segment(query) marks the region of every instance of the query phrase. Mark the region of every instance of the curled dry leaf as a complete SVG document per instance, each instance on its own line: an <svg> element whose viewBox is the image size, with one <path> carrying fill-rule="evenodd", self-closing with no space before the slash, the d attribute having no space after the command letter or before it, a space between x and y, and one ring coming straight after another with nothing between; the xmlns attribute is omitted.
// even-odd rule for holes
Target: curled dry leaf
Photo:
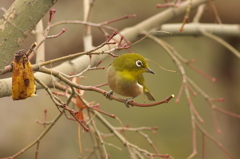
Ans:
<svg viewBox="0 0 240 159"><path fill-rule="evenodd" d="M77 97L76 95L76 104L75 102L76 106L80 109L79 110L76 115L77 118L81 121L85 121L83 110L84 109L86 108L86 104L85 106L83 102L78 95ZM77 81L75 82L78 84L80 84L80 77L76 77L73 79ZM77 93L79 93L82 97L84 92L84 91L79 89L77 89Z"/></svg>
<svg viewBox="0 0 240 159"><path fill-rule="evenodd" d="M34 77L31 64L26 54L22 49L15 54L14 62L13 60L12 64L13 68L12 75L12 99L15 100L20 100L25 99L29 97L35 96L36 88L34 81Z"/></svg>

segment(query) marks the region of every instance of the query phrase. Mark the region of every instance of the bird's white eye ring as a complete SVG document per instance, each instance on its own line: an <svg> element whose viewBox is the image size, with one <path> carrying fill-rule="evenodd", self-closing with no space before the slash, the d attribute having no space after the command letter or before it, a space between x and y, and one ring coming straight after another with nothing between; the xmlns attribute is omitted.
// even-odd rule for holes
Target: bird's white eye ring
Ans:
<svg viewBox="0 0 240 159"><path fill-rule="evenodd" d="M138 67L142 67L143 65L142 61L138 60L136 62L136 66Z"/></svg>

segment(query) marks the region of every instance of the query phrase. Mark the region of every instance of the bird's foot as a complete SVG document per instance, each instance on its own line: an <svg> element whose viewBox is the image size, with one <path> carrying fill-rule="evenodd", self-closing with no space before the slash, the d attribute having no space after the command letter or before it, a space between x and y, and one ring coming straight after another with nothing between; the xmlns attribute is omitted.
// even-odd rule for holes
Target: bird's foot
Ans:
<svg viewBox="0 0 240 159"><path fill-rule="evenodd" d="M111 96L113 93L112 89L111 91L105 93L106 98L110 99L111 100L112 100Z"/></svg>
<svg viewBox="0 0 240 159"><path fill-rule="evenodd" d="M126 99L124 102L124 103L128 109L129 108L132 106L135 106L133 105L129 102L133 101L134 97L132 98Z"/></svg>

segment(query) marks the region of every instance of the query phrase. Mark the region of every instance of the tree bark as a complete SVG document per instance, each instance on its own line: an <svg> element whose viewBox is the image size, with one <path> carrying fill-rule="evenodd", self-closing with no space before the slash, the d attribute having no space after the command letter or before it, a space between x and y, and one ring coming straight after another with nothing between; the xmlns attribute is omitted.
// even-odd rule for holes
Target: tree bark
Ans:
<svg viewBox="0 0 240 159"><path fill-rule="evenodd" d="M5 66L9 63L11 59L13 59L14 54L18 49L40 20L57 1L58 0L16 0L2 17L0 20L0 73L4 67Z"/></svg>

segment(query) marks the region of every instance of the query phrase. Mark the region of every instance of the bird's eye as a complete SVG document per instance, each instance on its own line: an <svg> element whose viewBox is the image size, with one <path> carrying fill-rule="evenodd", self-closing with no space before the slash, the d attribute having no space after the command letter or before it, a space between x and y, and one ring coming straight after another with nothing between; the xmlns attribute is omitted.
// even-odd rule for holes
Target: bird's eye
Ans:
<svg viewBox="0 0 240 159"><path fill-rule="evenodd" d="M136 66L138 67L142 67L143 65L142 61L138 60L136 62Z"/></svg>

